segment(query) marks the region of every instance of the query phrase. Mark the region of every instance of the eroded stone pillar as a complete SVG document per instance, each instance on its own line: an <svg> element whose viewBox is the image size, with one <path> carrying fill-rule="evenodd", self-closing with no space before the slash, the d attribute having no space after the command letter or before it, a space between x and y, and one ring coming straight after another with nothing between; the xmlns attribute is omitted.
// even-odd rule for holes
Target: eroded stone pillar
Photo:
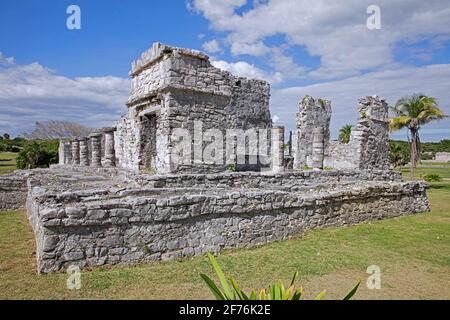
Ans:
<svg viewBox="0 0 450 320"><path fill-rule="evenodd" d="M324 157L324 128L322 127L318 127L313 130L312 156L312 167L315 169L323 169Z"/></svg>
<svg viewBox="0 0 450 320"><path fill-rule="evenodd" d="M101 159L101 142L102 134L100 133L94 133L89 136L91 144L91 167L100 167L102 166Z"/></svg>
<svg viewBox="0 0 450 320"><path fill-rule="evenodd" d="M305 96L300 103L299 111L297 114L297 129L294 138L295 142L293 146L294 166L295 169L302 169L306 167L313 167L313 152L312 148L314 131L315 128L320 127L324 128L324 134L325 148L326 148L330 139L330 132L331 106L331 102L323 99L315 99L309 96Z"/></svg>
<svg viewBox="0 0 450 320"><path fill-rule="evenodd" d="M65 141L64 139L60 139L59 142L59 148L58 152L59 160L59 165L64 165L65 163L65 157L66 159L65 152L66 150L65 145Z"/></svg>
<svg viewBox="0 0 450 320"><path fill-rule="evenodd" d="M272 130L272 171L275 172L283 172L284 170L284 127L282 126L275 126Z"/></svg>
<svg viewBox="0 0 450 320"><path fill-rule="evenodd" d="M69 165L73 164L72 163L72 156L71 145L71 141L69 140L65 140L64 143L64 164Z"/></svg>
<svg viewBox="0 0 450 320"><path fill-rule="evenodd" d="M115 146L114 136L115 128L107 128L103 130L105 139L105 161L104 163L105 167L115 167L116 163Z"/></svg>
<svg viewBox="0 0 450 320"><path fill-rule="evenodd" d="M292 149L293 139L293 135L292 131L289 131L288 149L288 155L291 156L292 156Z"/></svg>
<svg viewBox="0 0 450 320"><path fill-rule="evenodd" d="M73 140L71 143L72 162L72 165L80 165L80 145L78 140Z"/></svg>
<svg viewBox="0 0 450 320"><path fill-rule="evenodd" d="M80 140L79 138L80 150L80 165L83 166L89 166L89 155L88 142L87 138L81 138Z"/></svg>

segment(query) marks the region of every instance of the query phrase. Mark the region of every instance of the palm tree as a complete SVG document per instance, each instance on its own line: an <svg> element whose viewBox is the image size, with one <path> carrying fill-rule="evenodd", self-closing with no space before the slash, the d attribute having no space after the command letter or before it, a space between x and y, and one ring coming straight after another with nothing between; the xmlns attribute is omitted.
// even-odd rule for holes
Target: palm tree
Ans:
<svg viewBox="0 0 450 320"><path fill-rule="evenodd" d="M396 117L390 119L389 125L391 133L404 128L408 128L408 138L411 148L411 177L414 178L414 169L420 161L421 149L419 133L421 126L436 120L440 120L448 117L441 111L435 98L418 94L414 94L411 96L405 97L397 101L395 107L391 108L396 115Z"/></svg>
<svg viewBox="0 0 450 320"><path fill-rule="evenodd" d="M350 140L351 133L353 126L349 124L346 125L345 125L340 129L340 133L338 138L340 142L344 143L348 143Z"/></svg>
<svg viewBox="0 0 450 320"><path fill-rule="evenodd" d="M390 145L391 152L390 153L391 164L395 167L397 167L401 166L405 164L405 159L402 146L399 143L395 142L391 142Z"/></svg>

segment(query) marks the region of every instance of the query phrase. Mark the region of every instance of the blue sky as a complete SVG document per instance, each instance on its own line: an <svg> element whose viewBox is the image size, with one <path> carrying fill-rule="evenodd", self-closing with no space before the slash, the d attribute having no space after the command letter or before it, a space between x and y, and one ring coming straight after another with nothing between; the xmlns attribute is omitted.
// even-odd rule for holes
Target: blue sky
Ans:
<svg viewBox="0 0 450 320"><path fill-rule="evenodd" d="M328 0L307 1L303 0L189 0L157 1L131 0L127 1L85 0L18 0L0 2L0 132L8 132L17 135L30 130L35 121L56 120L76 121L91 126L106 126L126 112L125 102L129 91L128 71L132 62L155 41L204 51L209 54L214 65L240 75L268 80L272 86L271 110L273 115L292 130L299 102L304 94L331 99L333 104L332 132L335 137L341 125L356 122L357 99L362 96L377 94L391 103L404 95L419 91L437 97L446 113L450 114L450 8L447 0L376 1L381 9L381 30L369 30L366 25L367 15L366 8L375 1L355 0L334 1ZM422 141L450 138L449 120L422 129ZM68 30L66 26L67 6L75 4L81 8L81 30ZM399 132L395 138L406 138L405 132Z"/></svg>

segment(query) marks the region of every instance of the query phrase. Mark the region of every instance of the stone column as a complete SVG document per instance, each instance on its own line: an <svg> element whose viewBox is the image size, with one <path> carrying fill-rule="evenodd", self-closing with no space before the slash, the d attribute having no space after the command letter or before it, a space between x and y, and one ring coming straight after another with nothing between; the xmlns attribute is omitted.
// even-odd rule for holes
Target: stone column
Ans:
<svg viewBox="0 0 450 320"><path fill-rule="evenodd" d="M65 157L66 159L65 152L66 151L65 144L65 140L61 138L59 141L59 148L58 152L59 158L59 165L64 165L65 163Z"/></svg>
<svg viewBox="0 0 450 320"><path fill-rule="evenodd" d="M73 164L72 163L72 156L71 145L71 141L69 140L65 140L64 143L64 150L65 148L64 155L64 164L69 165Z"/></svg>
<svg viewBox="0 0 450 320"><path fill-rule="evenodd" d="M272 130L272 171L275 172L283 172L284 170L284 127L282 126L275 126Z"/></svg>
<svg viewBox="0 0 450 320"><path fill-rule="evenodd" d="M102 134L100 133L94 133L89 136L91 143L91 167L100 167L102 166L101 159L101 142Z"/></svg>
<svg viewBox="0 0 450 320"><path fill-rule="evenodd" d="M237 171L238 163L237 137L234 135L229 135L231 136L227 136L226 148L226 152L227 162L226 160L227 167L227 171L231 171L231 167L234 167L234 170Z"/></svg>
<svg viewBox="0 0 450 320"><path fill-rule="evenodd" d="M78 140L73 140L71 143L72 162L72 165L80 165L80 145Z"/></svg>
<svg viewBox="0 0 450 320"><path fill-rule="evenodd" d="M80 140L79 138L80 148L80 165L83 166L89 166L89 164L88 143L87 138L81 138Z"/></svg>
<svg viewBox="0 0 450 320"><path fill-rule="evenodd" d="M103 130L105 137L105 167L115 167L116 165L115 145L114 136L115 128L107 128Z"/></svg>
<svg viewBox="0 0 450 320"><path fill-rule="evenodd" d="M313 169L323 169L324 157L324 128L322 127L318 127L313 130L312 156L312 165Z"/></svg>
<svg viewBox="0 0 450 320"><path fill-rule="evenodd" d="M291 156L292 156L292 149L293 139L293 135L292 131L289 131L288 149L288 155Z"/></svg>

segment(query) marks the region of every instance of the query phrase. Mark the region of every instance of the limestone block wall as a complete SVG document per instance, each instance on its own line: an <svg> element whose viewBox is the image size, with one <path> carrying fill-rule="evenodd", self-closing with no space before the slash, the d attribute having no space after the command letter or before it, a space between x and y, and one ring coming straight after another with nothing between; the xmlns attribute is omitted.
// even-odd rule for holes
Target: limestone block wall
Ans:
<svg viewBox="0 0 450 320"><path fill-rule="evenodd" d="M424 184L420 182L365 182L339 189L310 193L297 193L274 190L216 189L189 189L179 190L159 188L124 190L116 192L114 196L100 197L101 191L83 191L52 195L32 186L27 203L29 217L37 238L37 249L38 271L42 273L52 272L75 265L85 268L105 265L137 263L181 258L229 248L247 247L283 239L300 234L306 230L324 226L337 226L353 224L361 221L374 220L411 214L429 210Z"/></svg>
<svg viewBox="0 0 450 320"><path fill-rule="evenodd" d="M115 134L115 143L116 157L118 161L118 166L124 169L137 171L139 169L139 165L140 161L139 158L140 132L138 124L134 116L130 117L125 116L115 123L117 130Z"/></svg>
<svg viewBox="0 0 450 320"><path fill-rule="evenodd" d="M357 168L359 164L357 157L356 150L354 143L342 143L338 141L329 141L328 147L325 152L324 166L337 169L346 169Z"/></svg>
<svg viewBox="0 0 450 320"><path fill-rule="evenodd" d="M25 174L16 173L18 174L0 175L0 212L10 210L16 210L25 206L25 202L27 197L27 178Z"/></svg>
<svg viewBox="0 0 450 320"><path fill-rule="evenodd" d="M263 174L252 172L224 173L216 174L189 174L165 175L161 176L155 175L140 175L126 176L137 182L140 187L147 188L234 188L252 189L259 188L273 190L294 191L305 190L309 191L315 188L320 188L324 186L328 188L332 185L346 184L350 185L356 182L361 181L400 182L403 180L400 172L375 170L371 171L347 170L334 170L332 171L297 171L272 174Z"/></svg>

